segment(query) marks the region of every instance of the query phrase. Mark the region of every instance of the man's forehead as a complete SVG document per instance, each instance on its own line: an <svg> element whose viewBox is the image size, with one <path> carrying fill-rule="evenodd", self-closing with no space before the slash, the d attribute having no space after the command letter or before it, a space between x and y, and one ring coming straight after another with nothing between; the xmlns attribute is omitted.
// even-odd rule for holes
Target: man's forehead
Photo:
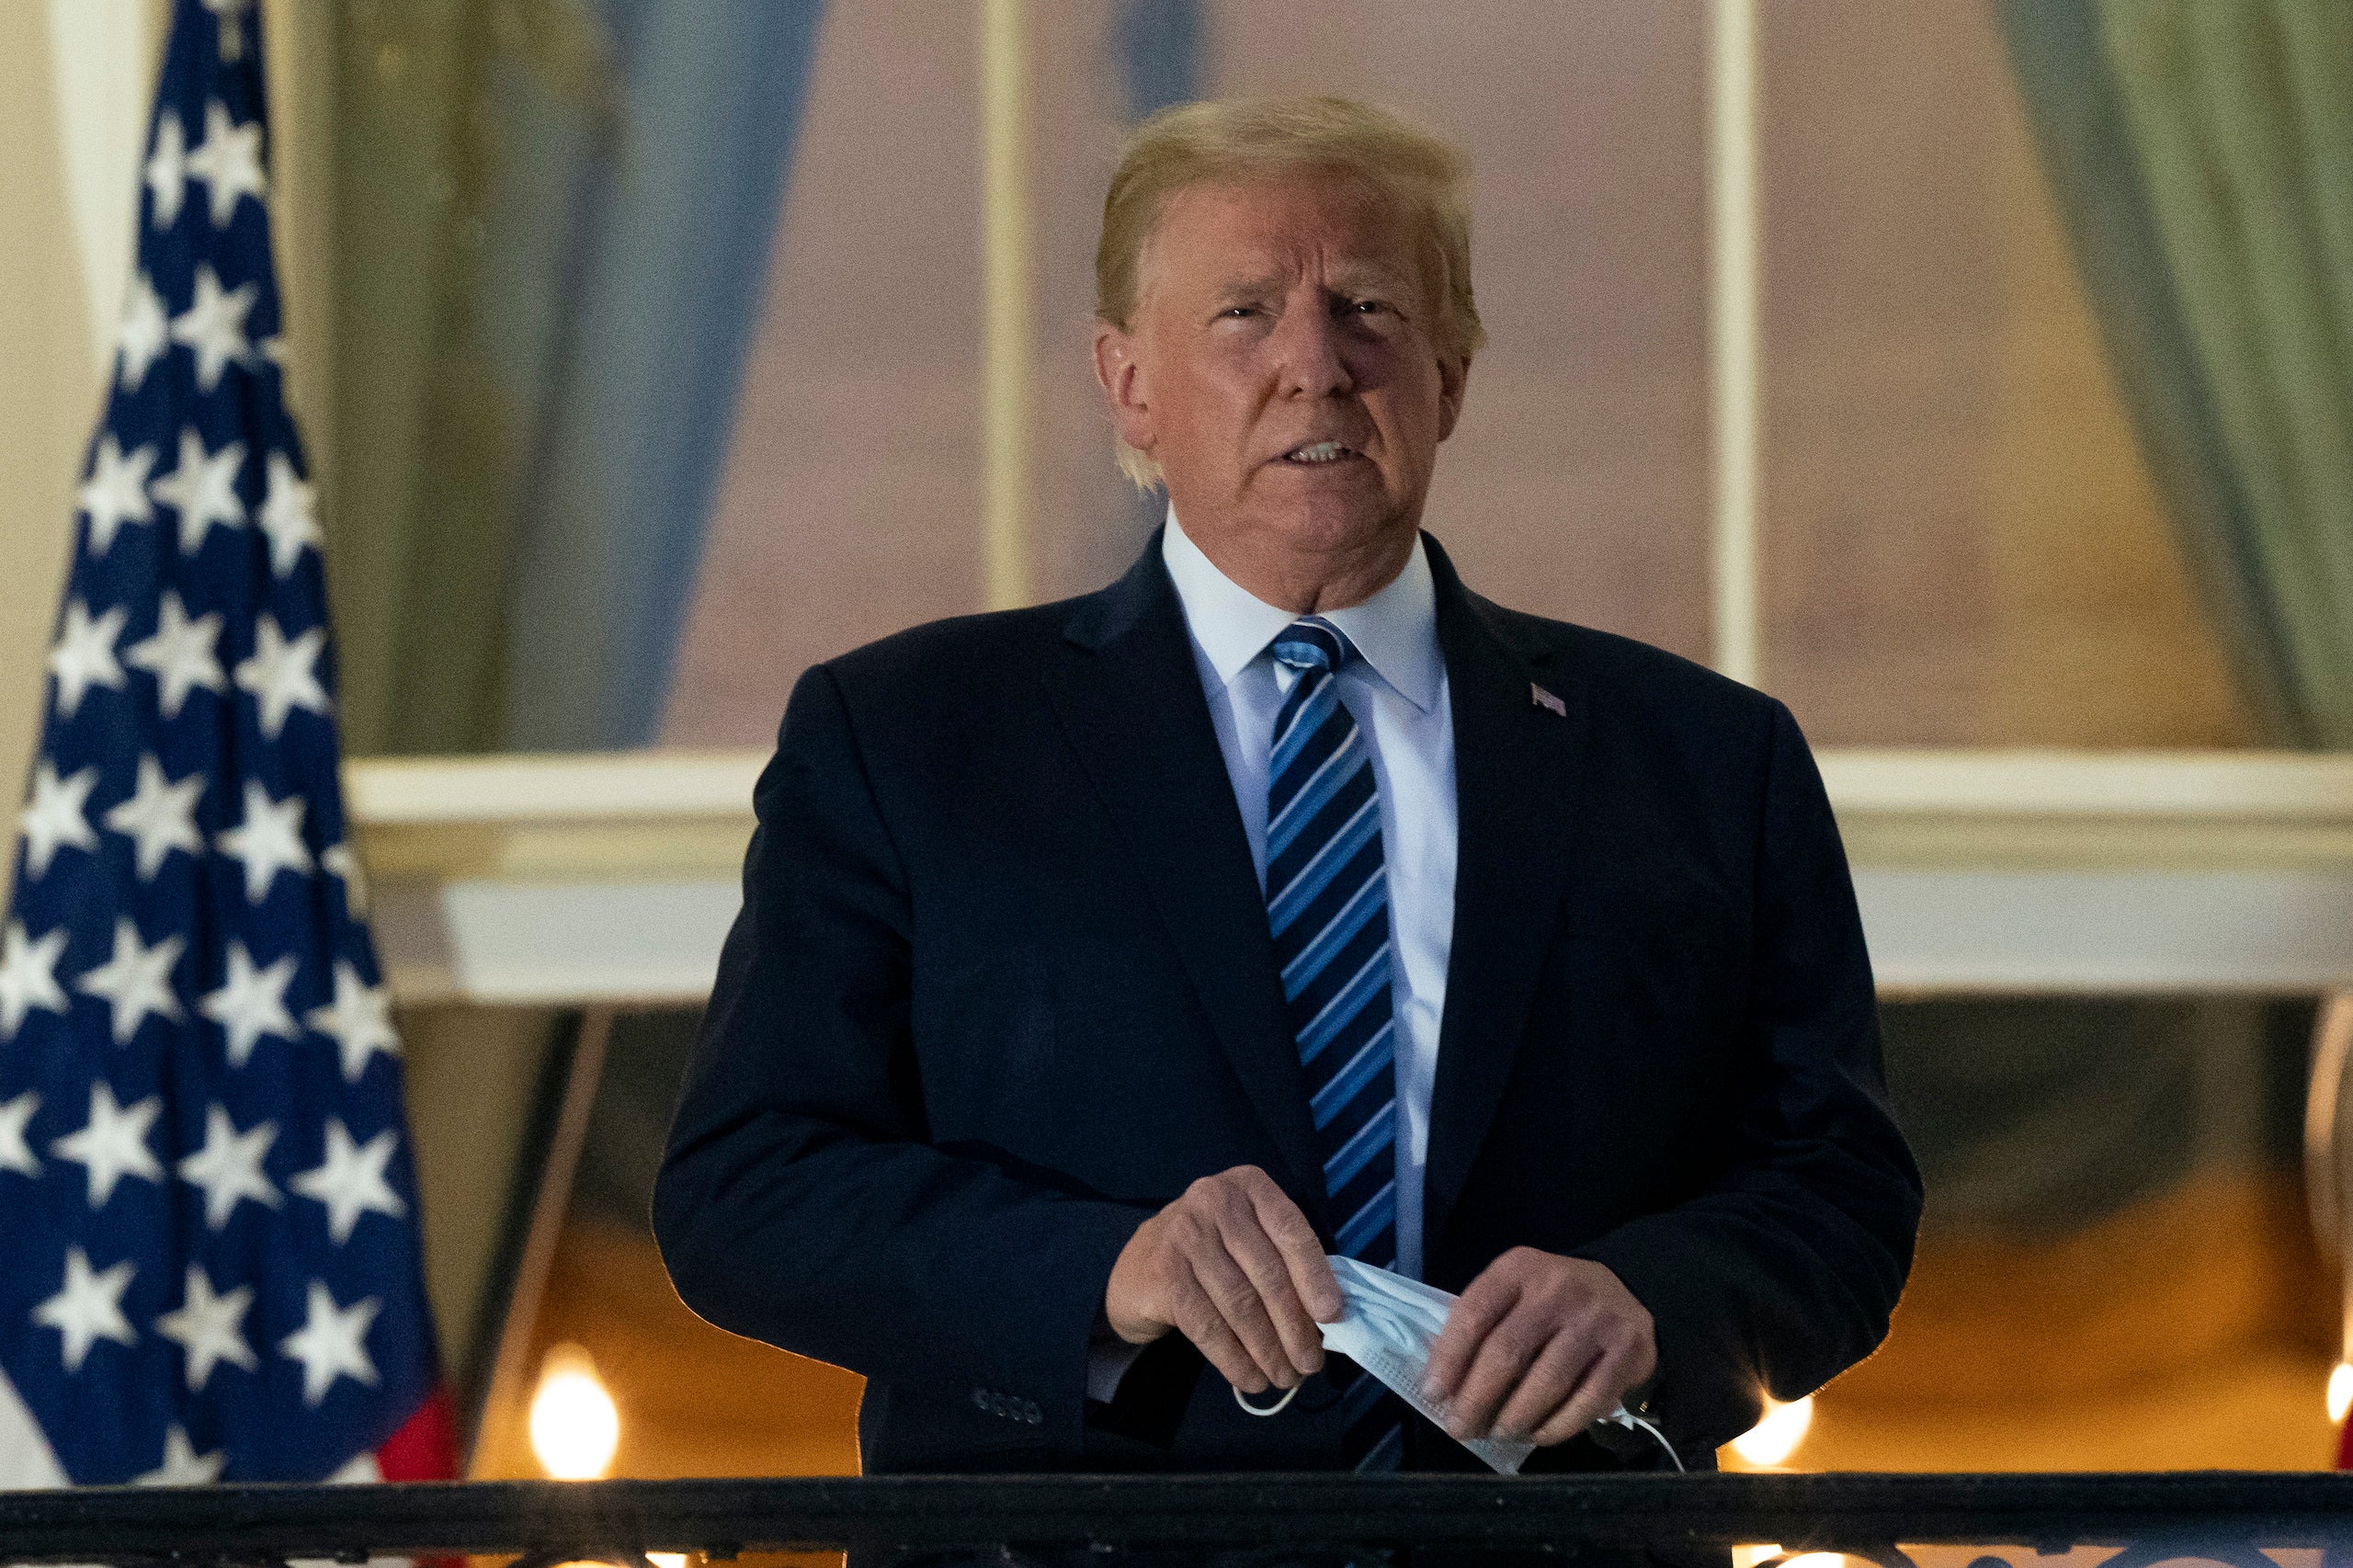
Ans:
<svg viewBox="0 0 2353 1568"><path fill-rule="evenodd" d="M1334 284L1411 284L1418 273L1410 242L1386 198L1351 177L1305 171L1289 177L1188 186L1172 195L1143 250L1144 274L1154 272L1154 261L1176 263L1188 284L1222 290L1271 286L1297 279L1305 270Z"/></svg>

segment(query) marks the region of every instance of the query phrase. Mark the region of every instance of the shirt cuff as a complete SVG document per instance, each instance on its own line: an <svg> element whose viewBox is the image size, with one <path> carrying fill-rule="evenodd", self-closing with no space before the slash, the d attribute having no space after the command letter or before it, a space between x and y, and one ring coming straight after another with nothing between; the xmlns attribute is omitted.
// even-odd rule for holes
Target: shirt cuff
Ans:
<svg viewBox="0 0 2353 1568"><path fill-rule="evenodd" d="M1086 1394L1089 1400L1107 1404L1114 1402L1124 1376L1147 1346L1129 1343L1115 1336L1097 1336L1090 1341L1087 1351L1086 1381Z"/></svg>

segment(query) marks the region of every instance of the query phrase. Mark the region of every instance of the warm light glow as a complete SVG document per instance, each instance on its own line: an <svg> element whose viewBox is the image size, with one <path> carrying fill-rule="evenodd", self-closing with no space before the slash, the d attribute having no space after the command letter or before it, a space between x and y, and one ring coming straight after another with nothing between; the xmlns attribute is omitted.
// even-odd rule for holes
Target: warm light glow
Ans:
<svg viewBox="0 0 2353 1568"><path fill-rule="evenodd" d="M2345 1420L2348 1408L2353 1408L2353 1366L2340 1361L2333 1369L2326 1384L2326 1406L2329 1418L2333 1423Z"/></svg>
<svg viewBox="0 0 2353 1568"><path fill-rule="evenodd" d="M1781 1547L1771 1544L1736 1544L1731 1548L1731 1558L1733 1568L1756 1568L1757 1564L1766 1562L1781 1556Z"/></svg>
<svg viewBox="0 0 2353 1568"><path fill-rule="evenodd" d="M684 1552L646 1551L645 1556L654 1568L687 1568L688 1554Z"/></svg>
<svg viewBox="0 0 2353 1568"><path fill-rule="evenodd" d="M1731 1446L1743 1461L1765 1468L1784 1463L1797 1450L1810 1427L1813 1405L1810 1396L1784 1405L1768 1401L1763 1419L1746 1433L1733 1441ZM1832 1568L1831 1564L1809 1562L1805 1568ZM1805 1562L1804 1557L1793 1561Z"/></svg>
<svg viewBox="0 0 2353 1568"><path fill-rule="evenodd" d="M1845 1568L1846 1559L1841 1553L1826 1551L1817 1551L1801 1554L1789 1560L1779 1568Z"/></svg>
<svg viewBox="0 0 2353 1568"><path fill-rule="evenodd" d="M529 1407L529 1428L532 1449L543 1470L554 1479L594 1480L607 1473L619 1442L618 1411L586 1351L577 1345L564 1344L551 1347L543 1360L540 1381Z"/></svg>

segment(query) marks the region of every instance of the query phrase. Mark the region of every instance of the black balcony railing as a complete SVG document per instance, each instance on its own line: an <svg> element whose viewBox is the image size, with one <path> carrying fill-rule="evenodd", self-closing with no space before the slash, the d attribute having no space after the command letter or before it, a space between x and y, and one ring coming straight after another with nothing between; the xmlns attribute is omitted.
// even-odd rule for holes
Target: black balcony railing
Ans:
<svg viewBox="0 0 2353 1568"><path fill-rule="evenodd" d="M1514 1549L1646 1548L1681 1553L1703 1547L1769 1542L1784 1555L1832 1550L1902 1568L1912 1547L1968 1544L2024 1568L2038 1556L2082 1545L2122 1549L2099 1568L2142 1568L2177 1558L2200 1558L2240 1568L2282 1568L2264 1549L2320 1549L2324 1568L2353 1568L2353 1475L2202 1472L2162 1474L1575 1476L1514 1479L1421 1475L1360 1479L1350 1475L904 1477L780 1480L128 1488L0 1494L0 1562L252 1566L309 1557L359 1562L371 1555L514 1554L539 1564L591 1557L633 1563L645 1551L697 1552L720 1560L745 1551L852 1548L1431 1546Z"/></svg>

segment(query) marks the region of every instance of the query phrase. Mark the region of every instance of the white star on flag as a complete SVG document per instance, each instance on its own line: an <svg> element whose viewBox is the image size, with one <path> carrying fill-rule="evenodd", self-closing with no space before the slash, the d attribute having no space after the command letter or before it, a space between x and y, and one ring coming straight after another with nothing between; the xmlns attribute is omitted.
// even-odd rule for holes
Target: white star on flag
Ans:
<svg viewBox="0 0 2353 1568"><path fill-rule="evenodd" d="M0 1171L13 1171L28 1176L39 1177L41 1168L38 1158L32 1153L26 1136L27 1127L41 1102L38 1092L28 1090L9 1100L0 1103Z"/></svg>
<svg viewBox="0 0 2353 1568"><path fill-rule="evenodd" d="M256 284L248 282L225 292L210 266L199 263L195 270L193 296L188 310L169 322L171 341L188 347L196 357L198 388L208 394L217 389L226 365L245 359L251 347L244 327L244 319L258 297Z"/></svg>
<svg viewBox="0 0 2353 1568"><path fill-rule="evenodd" d="M217 1363L225 1360L249 1372L256 1369L258 1360L242 1335L242 1320L253 1302L254 1292L250 1285L240 1285L223 1294L216 1294L202 1267L192 1262L187 1267L185 1298L182 1306L156 1319L156 1332L182 1346L186 1358L186 1380L190 1390L202 1391Z"/></svg>
<svg viewBox="0 0 2353 1568"><path fill-rule="evenodd" d="M368 915L369 891L364 869L347 842L339 842L320 852L319 866L343 882L347 907L354 919L363 918Z"/></svg>
<svg viewBox="0 0 2353 1568"><path fill-rule="evenodd" d="M207 1228L216 1232L226 1226L240 1200L250 1199L273 1209L279 1206L283 1198L261 1167L278 1132L275 1122L263 1121L240 1134L225 1108L216 1102L208 1107L206 1139L202 1148L182 1158L176 1168L179 1176L204 1193Z"/></svg>
<svg viewBox="0 0 2353 1568"><path fill-rule="evenodd" d="M95 685L120 690L126 679L114 649L129 614L120 605L94 619L82 600L75 599L68 602L58 639L47 656L47 665L57 680L57 709L63 717L73 718L87 690Z"/></svg>
<svg viewBox="0 0 2353 1568"><path fill-rule="evenodd" d="M242 60L244 53L244 16L253 0L202 0L205 8L214 13L217 21L219 58L225 63Z"/></svg>
<svg viewBox="0 0 2353 1568"><path fill-rule="evenodd" d="M246 510L234 487L246 451L243 442L233 442L208 456L201 436L191 426L184 426L180 434L177 466L173 472L150 483L151 496L177 512L180 547L184 553L196 554L212 527L241 528L246 526Z"/></svg>
<svg viewBox="0 0 2353 1568"><path fill-rule="evenodd" d="M71 846L87 851L97 849L98 839L85 814L85 801L100 777L97 767L87 767L61 781L49 759L39 760L32 783L32 798L18 818L24 837L27 869L34 880L45 875L58 848Z"/></svg>
<svg viewBox="0 0 2353 1568"><path fill-rule="evenodd" d="M106 555L124 523L148 524L153 520L153 502L147 489L152 467L159 453L153 445L142 446L125 458L113 433L103 435L95 452L92 472L77 492L77 508L89 518L89 549L94 555Z"/></svg>
<svg viewBox="0 0 2353 1568"><path fill-rule="evenodd" d="M241 197L248 194L261 199L266 194L266 179L261 158L263 128L258 120L238 124L231 119L227 107L216 99L207 103L205 141L184 158L188 176L206 181L209 188L210 220L215 228L226 227Z"/></svg>
<svg viewBox="0 0 2353 1568"><path fill-rule="evenodd" d="M55 968L64 951L71 932L62 925L37 940L29 940L22 921L10 921L0 941L0 1039L13 1039L29 1010L36 1007L63 1015L70 1007L70 1000L55 978Z"/></svg>
<svg viewBox="0 0 2353 1568"><path fill-rule="evenodd" d="M324 649L324 629L313 627L288 642L272 615L258 617L254 653L237 665L233 675L237 686L256 697L263 735L277 740L290 711L298 708L324 715L329 712L328 699L314 667Z"/></svg>
<svg viewBox="0 0 2353 1568"><path fill-rule="evenodd" d="M363 1342L381 1307L381 1298L369 1297L341 1310L324 1280L313 1279L309 1285L306 1324L280 1342L281 1352L303 1366L305 1403L318 1406L337 1377L347 1376L372 1387L379 1377Z"/></svg>
<svg viewBox="0 0 2353 1568"><path fill-rule="evenodd" d="M331 1006L312 1010L304 1018L310 1028L337 1040L344 1076L356 1084L377 1051L394 1057L400 1053L398 1037L389 1019L390 998L384 987L364 985L356 970L349 962L338 960L334 968L334 1000Z"/></svg>
<svg viewBox="0 0 2353 1568"><path fill-rule="evenodd" d="M320 545L323 536L314 516L314 487L300 479L287 455L274 450L267 457L267 492L256 519L260 528L268 536L273 573L281 577L290 573L304 547Z"/></svg>
<svg viewBox="0 0 2353 1568"><path fill-rule="evenodd" d="M326 1124L323 1165L288 1178L288 1188L327 1207L330 1235L337 1245L347 1243L363 1212L379 1212L397 1219L406 1216L405 1205L385 1181L385 1170L397 1144L397 1131L388 1128L362 1145L356 1145L340 1119L330 1118Z"/></svg>
<svg viewBox="0 0 2353 1568"><path fill-rule="evenodd" d="M165 1179L164 1170L146 1143L147 1135L162 1108L162 1098L152 1096L126 1108L118 1104L108 1085L102 1079L92 1085L88 1122L80 1130L51 1142L52 1155L85 1165L88 1206L94 1210L105 1208L120 1178L128 1176L160 1184Z"/></svg>
<svg viewBox="0 0 2353 1568"><path fill-rule="evenodd" d="M175 224L184 200L187 173L185 130L177 115L168 109L159 113L154 142L144 166L143 180L153 198L154 227L166 231Z"/></svg>
<svg viewBox="0 0 2353 1568"><path fill-rule="evenodd" d="M120 1300L137 1267L129 1257L101 1271L92 1271L84 1250L78 1245L67 1249L63 1290L37 1305L32 1315L36 1324L59 1329L63 1335L63 1363L67 1372L78 1372L94 1343L101 1338L130 1346L137 1336L121 1312Z"/></svg>
<svg viewBox="0 0 2353 1568"><path fill-rule="evenodd" d="M227 1037L227 1057L233 1068L244 1066L260 1037L269 1035L293 1042L298 1037L297 1028L284 1003L284 994L298 969L298 955L290 952L265 968L255 967L244 942L232 938L226 949L227 973L222 987L199 998L199 1012L222 1026Z"/></svg>
<svg viewBox="0 0 2353 1568"><path fill-rule="evenodd" d="M122 385L129 391L137 392L154 362L169 349L169 334L165 307L147 273L139 273L129 293L116 335Z"/></svg>
<svg viewBox="0 0 2353 1568"><path fill-rule="evenodd" d="M153 673L157 681L159 710L165 719L176 718L190 691L199 687L219 693L226 690L227 677L214 651L224 620L220 611L190 619L176 592L166 589L161 597L157 628L150 637L130 646L123 655L131 666Z"/></svg>
<svg viewBox="0 0 2353 1568"><path fill-rule="evenodd" d="M147 1017L153 1015L176 1022L184 1017L169 977L185 947L187 938L173 935L151 946L143 945L135 923L129 916L118 916L112 957L105 963L87 971L76 982L76 990L106 999L111 1007L112 1037L118 1045L129 1043Z"/></svg>
<svg viewBox="0 0 2353 1568"><path fill-rule="evenodd" d="M219 852L244 863L246 895L251 903L261 903L280 869L308 876L314 869L313 857L301 837L306 804L299 795L274 802L259 780L247 779L244 788L244 818L240 826L221 832L215 843Z"/></svg>
<svg viewBox="0 0 2353 1568"><path fill-rule="evenodd" d="M155 1470L136 1475L133 1484L171 1486L207 1485L218 1483L225 1464L225 1449L208 1454L197 1454L184 1427L176 1422L167 1430L162 1464Z"/></svg>
<svg viewBox="0 0 2353 1568"><path fill-rule="evenodd" d="M141 755L134 793L107 812L103 819L107 827L133 839L136 873L142 881L153 881L173 848L201 855L204 843L194 823L194 811L206 784L200 770L176 782L168 779L158 758L151 753Z"/></svg>

